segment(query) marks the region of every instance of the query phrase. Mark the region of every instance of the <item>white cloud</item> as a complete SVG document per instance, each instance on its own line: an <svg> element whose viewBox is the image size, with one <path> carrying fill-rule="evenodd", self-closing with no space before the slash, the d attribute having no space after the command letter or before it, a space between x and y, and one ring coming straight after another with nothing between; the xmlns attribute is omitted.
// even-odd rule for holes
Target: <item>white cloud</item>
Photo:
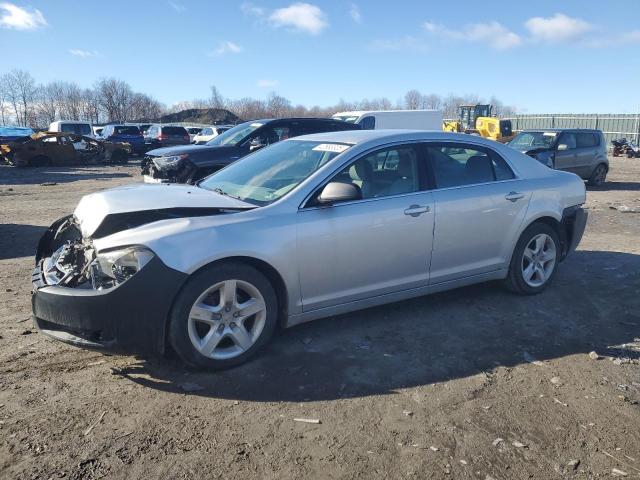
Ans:
<svg viewBox="0 0 640 480"><path fill-rule="evenodd" d="M271 88L275 87L280 83L276 80L265 79L261 79L259 80L258 80L256 85L260 88Z"/></svg>
<svg viewBox="0 0 640 480"><path fill-rule="evenodd" d="M8 2L0 3L0 11L3 11L0 15L0 27L19 30L33 30L48 25L41 11L36 9L29 10Z"/></svg>
<svg viewBox="0 0 640 480"><path fill-rule="evenodd" d="M212 55L219 56L229 53L237 54L242 52L243 48L237 44L233 42L229 41L223 41L219 43L217 48L213 50Z"/></svg>
<svg viewBox="0 0 640 480"><path fill-rule="evenodd" d="M594 29L593 25L579 18L573 18L563 14L558 13L551 17L535 17L531 18L525 22L525 26L529 31L534 39L549 42L558 42L578 40Z"/></svg>
<svg viewBox="0 0 640 480"><path fill-rule="evenodd" d="M500 50L504 50L516 47L522 44L522 40L520 36L505 27L496 21L485 23L481 23L469 24L459 29L451 29L443 25L432 22L423 22L423 28L430 34L445 40L452 40L479 43L483 43L494 49Z"/></svg>
<svg viewBox="0 0 640 480"><path fill-rule="evenodd" d="M358 23L358 24L362 23L362 18L360 10L357 4L351 2L349 10L349 14L354 22Z"/></svg>
<svg viewBox="0 0 640 480"><path fill-rule="evenodd" d="M83 58L98 57L102 55L99 52L95 51L90 51L78 49L71 49L67 51L72 55Z"/></svg>
<svg viewBox="0 0 640 480"><path fill-rule="evenodd" d="M171 0L168 1L169 6L179 13L183 12L187 9L186 8L184 5Z"/></svg>
<svg viewBox="0 0 640 480"><path fill-rule="evenodd" d="M317 35L328 26L326 15L320 8L315 5L304 3L295 3L290 6L274 10L269 16L270 23L276 27L289 27L296 31Z"/></svg>
<svg viewBox="0 0 640 480"><path fill-rule="evenodd" d="M262 17L265 13L265 9L254 4L250 2L245 2L241 4L240 8L243 14L250 16Z"/></svg>

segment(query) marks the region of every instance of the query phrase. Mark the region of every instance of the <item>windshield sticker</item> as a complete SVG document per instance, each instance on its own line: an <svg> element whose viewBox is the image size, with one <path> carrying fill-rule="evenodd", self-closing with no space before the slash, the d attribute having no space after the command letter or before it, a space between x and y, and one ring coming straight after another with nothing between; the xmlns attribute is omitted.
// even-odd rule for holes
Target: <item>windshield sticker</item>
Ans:
<svg viewBox="0 0 640 480"><path fill-rule="evenodd" d="M337 153L341 153L350 147L348 145L336 144L320 144L311 149L314 151L332 152Z"/></svg>
<svg viewBox="0 0 640 480"><path fill-rule="evenodd" d="M544 132L543 135L546 136L552 136L554 137L558 134L555 132Z"/></svg>

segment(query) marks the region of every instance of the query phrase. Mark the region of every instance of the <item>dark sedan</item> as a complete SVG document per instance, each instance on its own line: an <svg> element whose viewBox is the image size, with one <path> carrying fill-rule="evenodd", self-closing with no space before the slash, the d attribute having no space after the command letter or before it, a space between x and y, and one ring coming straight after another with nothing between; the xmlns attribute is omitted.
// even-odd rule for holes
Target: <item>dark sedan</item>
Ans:
<svg viewBox="0 0 640 480"><path fill-rule="evenodd" d="M142 172L146 182L193 183L246 155L263 147L289 138L307 134L360 129L360 126L333 119L300 118L258 120L243 123L219 135L204 145L198 145L164 148L149 151L142 163Z"/></svg>

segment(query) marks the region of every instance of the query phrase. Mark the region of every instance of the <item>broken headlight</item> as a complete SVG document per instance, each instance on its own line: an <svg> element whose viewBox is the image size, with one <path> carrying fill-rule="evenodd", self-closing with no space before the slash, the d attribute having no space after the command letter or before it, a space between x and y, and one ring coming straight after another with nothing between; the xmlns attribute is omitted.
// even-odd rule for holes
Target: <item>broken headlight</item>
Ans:
<svg viewBox="0 0 640 480"><path fill-rule="evenodd" d="M154 256L153 252L144 247L135 246L117 250L98 253L91 265L91 276L92 284L94 289L107 289L123 283L143 268Z"/></svg>
<svg viewBox="0 0 640 480"><path fill-rule="evenodd" d="M157 169L162 170L170 170L178 168L181 164L184 159L188 158L188 154L177 155L164 157L156 157L152 159L153 162Z"/></svg>

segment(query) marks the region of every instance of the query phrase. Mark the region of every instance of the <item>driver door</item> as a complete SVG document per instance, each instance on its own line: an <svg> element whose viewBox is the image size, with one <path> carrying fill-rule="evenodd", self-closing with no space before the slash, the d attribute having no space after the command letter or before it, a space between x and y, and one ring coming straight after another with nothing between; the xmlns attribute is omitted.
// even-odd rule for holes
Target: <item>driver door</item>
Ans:
<svg viewBox="0 0 640 480"><path fill-rule="evenodd" d="M362 191L362 199L325 206L314 205L314 201L321 187L297 213L297 253L303 310L305 312L428 285L434 223L432 193L427 191L422 148L417 144L407 144L378 150L355 160L328 181L352 183ZM391 156L399 158L394 170L395 180L389 182L390 167L379 160ZM386 181L380 181L383 167Z"/></svg>

